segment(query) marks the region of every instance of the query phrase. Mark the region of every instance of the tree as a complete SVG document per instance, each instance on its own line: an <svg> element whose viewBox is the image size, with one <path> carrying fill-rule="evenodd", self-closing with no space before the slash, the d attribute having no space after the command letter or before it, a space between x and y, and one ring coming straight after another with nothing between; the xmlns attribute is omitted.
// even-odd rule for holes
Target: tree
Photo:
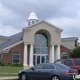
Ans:
<svg viewBox="0 0 80 80"><path fill-rule="evenodd" d="M76 47L73 51L72 49L71 57L74 58L80 58L80 46Z"/></svg>

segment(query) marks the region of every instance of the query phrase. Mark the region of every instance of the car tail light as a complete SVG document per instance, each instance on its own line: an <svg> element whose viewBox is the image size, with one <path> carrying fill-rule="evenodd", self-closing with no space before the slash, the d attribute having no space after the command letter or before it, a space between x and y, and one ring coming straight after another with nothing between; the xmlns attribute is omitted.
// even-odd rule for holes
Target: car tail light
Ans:
<svg viewBox="0 0 80 80"><path fill-rule="evenodd" d="M70 75L74 74L74 72L70 72L66 71L63 73L66 74Z"/></svg>

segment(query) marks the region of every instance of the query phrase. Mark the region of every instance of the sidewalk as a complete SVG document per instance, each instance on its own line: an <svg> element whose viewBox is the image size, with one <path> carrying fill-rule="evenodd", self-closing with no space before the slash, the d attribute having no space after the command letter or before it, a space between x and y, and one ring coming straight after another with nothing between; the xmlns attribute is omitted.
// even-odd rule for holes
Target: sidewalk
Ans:
<svg viewBox="0 0 80 80"><path fill-rule="evenodd" d="M0 80L18 80L18 77L16 76L14 77L0 77Z"/></svg>

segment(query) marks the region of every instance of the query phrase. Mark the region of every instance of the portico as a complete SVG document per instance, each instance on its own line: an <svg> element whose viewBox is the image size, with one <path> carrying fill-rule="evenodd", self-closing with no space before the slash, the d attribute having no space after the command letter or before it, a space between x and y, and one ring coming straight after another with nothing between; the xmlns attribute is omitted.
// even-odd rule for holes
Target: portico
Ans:
<svg viewBox="0 0 80 80"><path fill-rule="evenodd" d="M61 39L61 35L62 29L56 27L56 26L49 23L45 21L39 21L39 20L36 16L35 18L36 14L32 12L29 17L28 20L28 22L32 23L31 24L29 27L23 28L23 32L22 30L23 34L24 48L24 60L23 64L24 62L24 67L31 67L38 64L42 63L46 63L48 62L53 63L56 59L60 59L60 51ZM30 45L30 47L28 50L28 45ZM33 24L32 24L34 20L34 22L37 22Z"/></svg>
<svg viewBox="0 0 80 80"><path fill-rule="evenodd" d="M53 63L56 59L60 59L60 45L57 46L55 50L55 45L50 46L49 53L45 55L46 54L34 54L33 50L34 52L33 45L31 43L30 48L29 59L28 56L27 50L28 52L27 48L28 50L27 45L28 44L23 44L25 45L24 52L24 59L23 57L24 61L24 67L31 67L40 63L47 63L48 62ZM28 58L29 60L29 65L28 62ZM34 56L35 58L35 60L33 58ZM34 60L35 62L35 63L34 65ZM42 58L43 56L43 60ZM57 50L57 51L56 52L56 50ZM42 60L41 61L41 59L42 59ZM38 61L37 62L37 60L38 60Z"/></svg>

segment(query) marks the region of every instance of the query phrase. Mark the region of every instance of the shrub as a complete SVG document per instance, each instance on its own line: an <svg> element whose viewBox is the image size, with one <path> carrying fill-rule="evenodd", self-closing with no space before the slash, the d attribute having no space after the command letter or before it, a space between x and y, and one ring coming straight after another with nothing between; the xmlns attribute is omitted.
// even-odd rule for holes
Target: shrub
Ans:
<svg viewBox="0 0 80 80"><path fill-rule="evenodd" d="M72 50L71 57L74 58L80 58L80 46L77 47Z"/></svg>
<svg viewBox="0 0 80 80"><path fill-rule="evenodd" d="M1 66L1 62L0 60L0 64Z"/></svg>
<svg viewBox="0 0 80 80"><path fill-rule="evenodd" d="M23 65L19 63L15 63L14 65L18 67L23 67Z"/></svg>
<svg viewBox="0 0 80 80"><path fill-rule="evenodd" d="M4 63L1 63L0 66L4 66Z"/></svg>
<svg viewBox="0 0 80 80"><path fill-rule="evenodd" d="M11 67L23 67L23 65L18 63L8 63L7 65Z"/></svg>
<svg viewBox="0 0 80 80"><path fill-rule="evenodd" d="M0 60L0 66L1 64L1 58Z"/></svg>

